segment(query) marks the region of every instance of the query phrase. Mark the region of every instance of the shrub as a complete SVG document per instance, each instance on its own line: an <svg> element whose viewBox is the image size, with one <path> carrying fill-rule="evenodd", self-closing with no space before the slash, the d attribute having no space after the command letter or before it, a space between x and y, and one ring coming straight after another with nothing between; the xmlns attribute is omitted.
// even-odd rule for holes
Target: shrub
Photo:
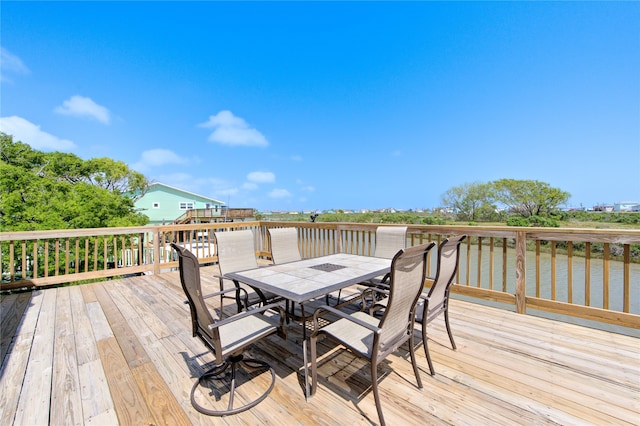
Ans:
<svg viewBox="0 0 640 426"><path fill-rule="evenodd" d="M527 227L531 225L528 219L520 216L511 216L507 218L506 223L507 227L508 226Z"/></svg>
<svg viewBox="0 0 640 426"><path fill-rule="evenodd" d="M553 219L541 216L532 216L528 218L529 221L532 226L545 227L560 227L559 222Z"/></svg>

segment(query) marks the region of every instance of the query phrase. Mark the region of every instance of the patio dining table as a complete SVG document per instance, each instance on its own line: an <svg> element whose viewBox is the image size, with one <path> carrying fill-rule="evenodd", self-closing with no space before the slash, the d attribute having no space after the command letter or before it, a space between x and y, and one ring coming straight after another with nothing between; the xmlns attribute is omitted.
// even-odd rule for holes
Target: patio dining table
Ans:
<svg viewBox="0 0 640 426"><path fill-rule="evenodd" d="M286 263L225 274L225 278L246 284L260 290L270 292L300 305L302 313L303 329L303 343L306 393L308 397L307 359L304 306L305 303L355 284L366 281L385 274L390 271L391 259L342 253L335 254Z"/></svg>
<svg viewBox="0 0 640 426"><path fill-rule="evenodd" d="M340 253L286 263L273 265L242 271L227 273L225 278L244 283L261 290L270 292L289 300L301 304L357 283L366 281L389 272L391 263L390 259L350 254Z"/></svg>

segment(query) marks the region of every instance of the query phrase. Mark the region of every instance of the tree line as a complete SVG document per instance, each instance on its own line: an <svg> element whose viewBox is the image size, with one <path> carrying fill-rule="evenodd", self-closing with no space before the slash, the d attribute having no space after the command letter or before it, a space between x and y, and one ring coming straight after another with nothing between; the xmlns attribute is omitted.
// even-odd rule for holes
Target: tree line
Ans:
<svg viewBox="0 0 640 426"><path fill-rule="evenodd" d="M0 231L14 231L56 229L71 229L146 225L150 219L134 209L134 200L146 192L149 182L145 176L131 169L123 162L107 158L95 158L84 161L74 154L57 152L46 153L33 149L27 144L14 141L12 136L0 132ZM403 221L408 223L444 224L448 221L485 222L501 222L516 226L560 226L556 223L564 213L558 208L570 198L570 193L536 180L502 179L487 183L475 182L452 187L441 196L444 208L429 215L416 215L412 213L352 215L320 215L317 221L333 221L340 220L385 223Z"/></svg>
<svg viewBox="0 0 640 426"><path fill-rule="evenodd" d="M148 183L144 175L132 170L123 162L107 158L95 158L84 161L74 154L57 152L46 153L33 149L27 144L13 141L13 136L0 132L0 231L26 231L52 229L71 229L146 225L149 220L147 216L135 211L133 194L142 195L146 190Z"/></svg>
<svg viewBox="0 0 640 426"><path fill-rule="evenodd" d="M561 205L566 204L571 194L558 188L551 187L548 183L532 180L501 179L486 183L476 182L454 187L445 192L442 197L443 204L453 211L459 220L474 221L501 221L506 219L507 224L523 226L529 225L548 226L552 215L558 212Z"/></svg>

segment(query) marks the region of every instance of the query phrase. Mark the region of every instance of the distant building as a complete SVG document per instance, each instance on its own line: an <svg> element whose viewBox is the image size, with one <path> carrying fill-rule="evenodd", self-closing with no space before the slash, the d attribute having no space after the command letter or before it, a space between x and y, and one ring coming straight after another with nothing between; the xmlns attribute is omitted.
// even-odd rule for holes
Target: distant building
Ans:
<svg viewBox="0 0 640 426"><path fill-rule="evenodd" d="M150 220L150 225L169 224L175 221L188 212L202 209L206 209L211 215L217 218L223 218L223 209L224 203L218 200L186 191L160 183L152 183L143 197L135 201L135 207L142 213L148 216Z"/></svg>
<svg viewBox="0 0 640 426"><path fill-rule="evenodd" d="M614 206L612 205L607 205L601 204L603 205L598 205L594 206L593 211L598 212L613 212L614 210Z"/></svg>
<svg viewBox="0 0 640 426"><path fill-rule="evenodd" d="M618 202L614 204L614 208L613 211L618 212L627 212L638 211L638 209L640 205L637 201L621 201L623 202Z"/></svg>

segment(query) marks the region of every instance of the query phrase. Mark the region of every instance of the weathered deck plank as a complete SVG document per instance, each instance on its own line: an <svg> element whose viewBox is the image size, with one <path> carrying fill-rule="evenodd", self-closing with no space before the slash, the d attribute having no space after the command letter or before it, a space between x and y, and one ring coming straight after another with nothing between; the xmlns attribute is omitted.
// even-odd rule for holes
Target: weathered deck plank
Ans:
<svg viewBox="0 0 640 426"><path fill-rule="evenodd" d="M57 289L44 291L43 300L38 315L23 383L14 383L22 388L16 414L16 423L28 425L43 424L49 421L51 401L51 389L54 348L54 332Z"/></svg>
<svg viewBox="0 0 640 426"><path fill-rule="evenodd" d="M29 302L30 308L25 311L21 321L21 326L15 330L15 334L4 358L0 370L0 390L0 424L12 424L16 416L24 379L26 372L30 355L41 306L44 298L44 291L36 291L31 294Z"/></svg>
<svg viewBox="0 0 640 426"><path fill-rule="evenodd" d="M20 294L13 294L2 297L0 301L0 359L3 359L8 351L12 341L12 337L16 334L16 330L19 325L30 299L30 295L27 293L22 293Z"/></svg>
<svg viewBox="0 0 640 426"><path fill-rule="evenodd" d="M53 353L53 368L50 422L58 425L73 424L81 424L83 420L83 415L78 367L74 325L72 317L69 288L60 288L57 292L55 327L55 334L54 339L56 347Z"/></svg>
<svg viewBox="0 0 640 426"><path fill-rule="evenodd" d="M267 400L248 412L222 418L209 418L192 409L189 397L191 386L213 357L191 333L189 311L180 288L177 271L156 276L135 277L84 286L43 290L1 301L18 319L3 311L2 318L13 336L2 336L6 351L0 371L0 424L225 424L322 425L345 424L369 425L378 421L370 386L368 366L347 351L320 341L319 391L308 403L305 399L300 325L290 323L288 341L273 335L248 349L248 355L270 362L277 374L277 384ZM568 424L640 424L640 342L634 338L453 300L450 318L458 350L451 350L443 321L437 320L429 326L430 347L437 375L430 377L421 343L416 350L424 387L418 390L405 347L379 366L380 389L386 421L390 424ZM204 293L218 289L211 267L203 269ZM257 388L246 386L242 390L249 397ZM207 399L211 396L199 391L199 398Z"/></svg>

